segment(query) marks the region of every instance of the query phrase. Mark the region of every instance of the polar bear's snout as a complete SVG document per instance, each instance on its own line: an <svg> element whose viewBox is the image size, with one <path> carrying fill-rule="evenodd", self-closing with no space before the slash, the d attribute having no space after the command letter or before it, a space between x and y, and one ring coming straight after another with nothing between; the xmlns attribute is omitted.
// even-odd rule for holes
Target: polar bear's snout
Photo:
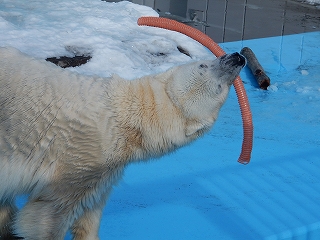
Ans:
<svg viewBox="0 0 320 240"><path fill-rule="evenodd" d="M210 67L210 72L212 75L212 80L213 84L219 83L225 83L229 85L233 85L232 84L235 79L239 74L241 70L245 65L246 64L246 60L242 55L237 52L235 52L235 53L223 55L224 56L219 57L211 62ZM198 67L204 71L204 69L200 66L205 64L202 64Z"/></svg>
<svg viewBox="0 0 320 240"><path fill-rule="evenodd" d="M244 67L246 63L246 58L237 52L236 52L232 54L227 54L221 57L220 60L220 64L229 66L233 66L234 67L239 66Z"/></svg>
<svg viewBox="0 0 320 240"><path fill-rule="evenodd" d="M245 66L246 62L246 61L245 57L240 54L237 52L234 53L230 55L231 60L232 64L231 62L232 65L237 65L243 67Z"/></svg>

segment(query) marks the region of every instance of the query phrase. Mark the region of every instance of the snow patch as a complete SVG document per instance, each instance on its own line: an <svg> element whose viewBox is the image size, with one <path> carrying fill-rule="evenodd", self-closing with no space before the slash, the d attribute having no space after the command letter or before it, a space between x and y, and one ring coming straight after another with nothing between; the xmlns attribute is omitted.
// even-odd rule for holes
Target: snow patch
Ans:
<svg viewBox="0 0 320 240"><path fill-rule="evenodd" d="M162 72L174 66L201 59L214 59L213 54L197 42L182 34L162 29L137 25L137 19L142 16L158 16L158 13L149 7L136 4L126 1L117 2L91 1L80 0L74 1L35 1L27 2L23 0L12 1L6 0L0 2L0 32L6 34L1 34L0 41L0 46L12 46L29 55L41 59L64 56L70 57L80 55L88 55L92 57L88 63L68 70L88 75L97 75L105 77L117 74L127 79L132 79L151 74ZM180 52L177 47L185 49L190 53L190 57Z"/></svg>

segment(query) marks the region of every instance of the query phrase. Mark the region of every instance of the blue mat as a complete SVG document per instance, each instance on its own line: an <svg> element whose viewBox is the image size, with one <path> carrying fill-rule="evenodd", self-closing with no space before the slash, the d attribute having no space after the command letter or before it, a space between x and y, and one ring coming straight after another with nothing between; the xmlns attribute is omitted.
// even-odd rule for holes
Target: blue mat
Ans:
<svg viewBox="0 0 320 240"><path fill-rule="evenodd" d="M233 89L212 131L199 141L159 160L130 166L120 184L115 188L105 209L100 231L101 239L193 239L242 239L251 240L264 239L268 240L283 239L320 239L320 53L319 42L320 32L227 43L222 45L226 52L240 51L242 47L247 46L253 50L260 62L271 79L271 85L268 91L258 89L253 77L247 68L241 74L250 101L255 129L254 134L254 145L251 163L245 166L237 163L242 141L242 122L235 93Z"/></svg>

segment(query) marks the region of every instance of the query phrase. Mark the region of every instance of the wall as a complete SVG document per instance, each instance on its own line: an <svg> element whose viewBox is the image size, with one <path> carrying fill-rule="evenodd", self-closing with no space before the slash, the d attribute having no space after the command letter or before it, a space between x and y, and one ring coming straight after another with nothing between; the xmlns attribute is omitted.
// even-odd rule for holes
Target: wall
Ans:
<svg viewBox="0 0 320 240"><path fill-rule="evenodd" d="M308 32L320 31L320 7L302 3L298 0L132 0L132 2L145 5L153 8L162 14L168 12L172 15L166 16L184 22L202 31L219 43L234 41L285 35Z"/></svg>

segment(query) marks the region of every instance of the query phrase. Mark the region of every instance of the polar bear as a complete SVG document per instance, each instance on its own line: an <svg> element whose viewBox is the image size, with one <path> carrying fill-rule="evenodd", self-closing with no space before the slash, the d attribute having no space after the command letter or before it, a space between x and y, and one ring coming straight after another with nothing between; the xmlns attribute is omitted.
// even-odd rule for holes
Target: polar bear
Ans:
<svg viewBox="0 0 320 240"><path fill-rule="evenodd" d="M175 67L163 73L128 81L116 76L105 78L94 76L84 76L65 70L45 61L40 61L25 55L13 48L0 48L0 210L0 239L14 239L19 236L27 240L63 239L69 228L75 240L90 239L99 240L98 231L102 210L114 184L118 181L127 165L134 162L159 157L191 142L209 130L217 118L220 109L227 97L231 85L245 63L244 57L237 53L223 56L214 60L199 61ZM20 194L29 194L29 200L19 212L14 203L14 197Z"/></svg>

